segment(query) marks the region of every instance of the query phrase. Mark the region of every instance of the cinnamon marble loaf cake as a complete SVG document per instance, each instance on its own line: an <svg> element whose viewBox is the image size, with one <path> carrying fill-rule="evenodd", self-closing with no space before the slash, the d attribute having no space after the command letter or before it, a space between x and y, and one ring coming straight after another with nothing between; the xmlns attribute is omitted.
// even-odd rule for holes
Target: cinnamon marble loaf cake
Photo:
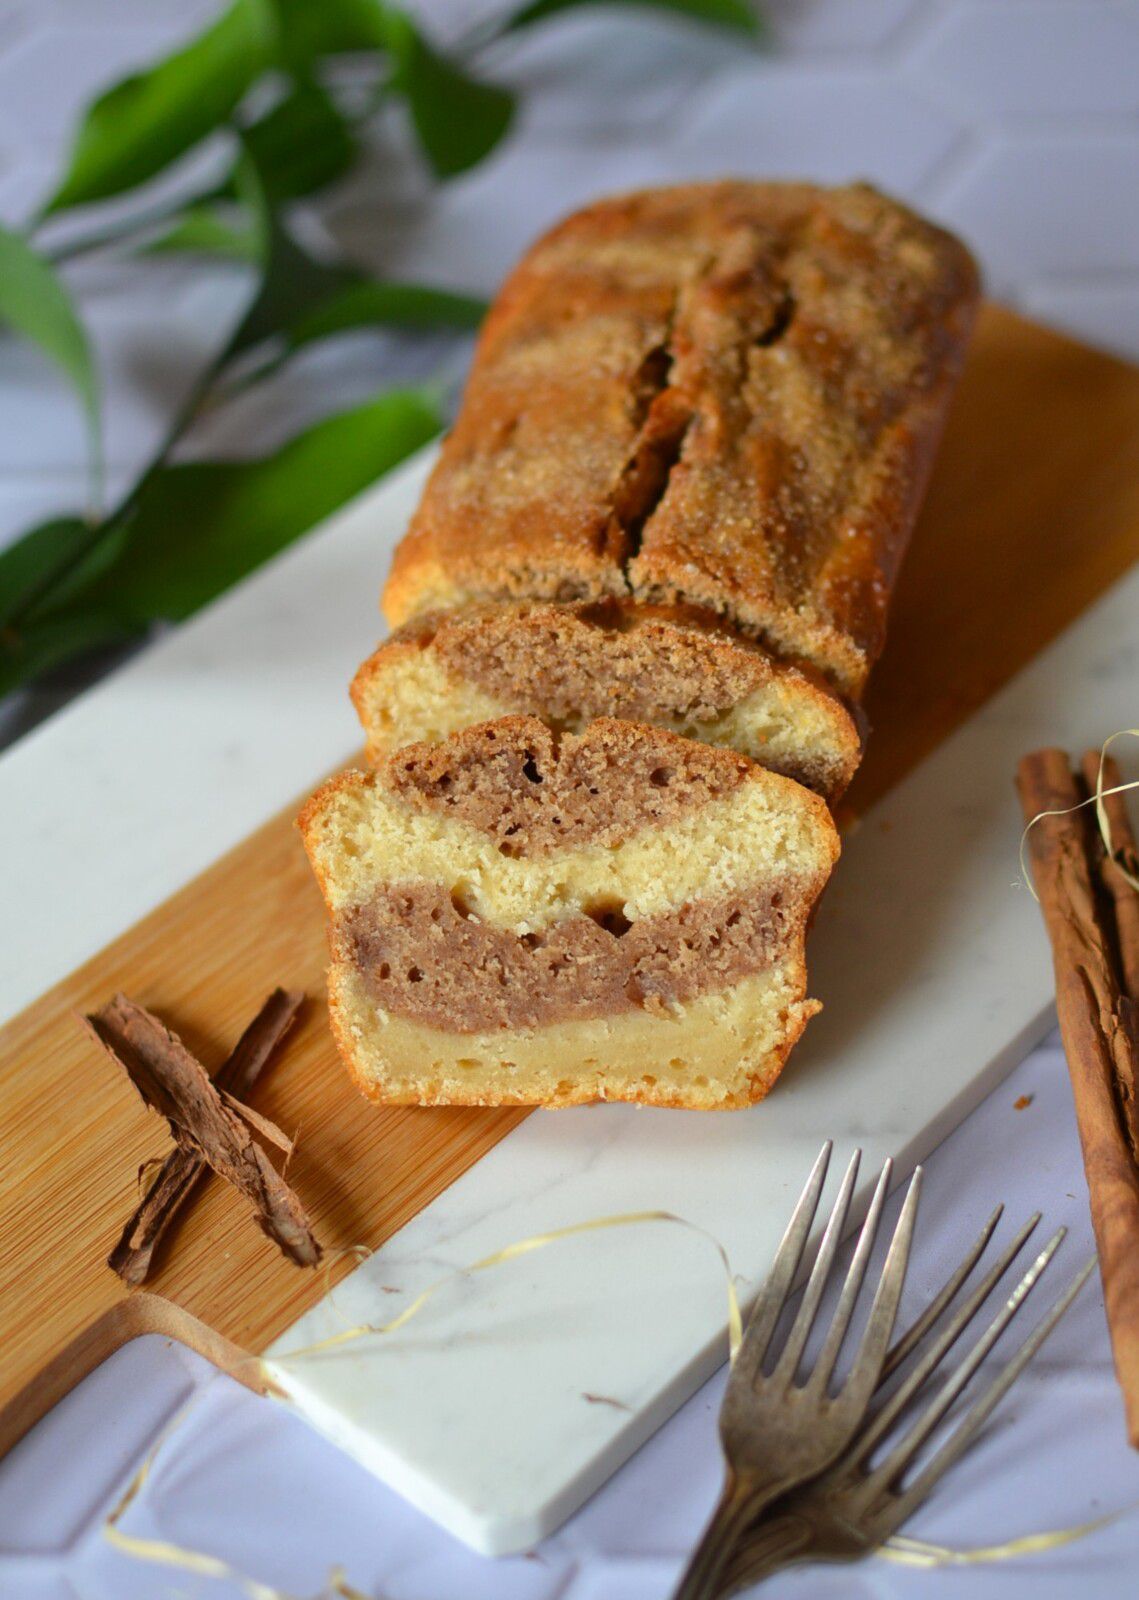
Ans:
<svg viewBox="0 0 1139 1600"><path fill-rule="evenodd" d="M806 184L719 182L652 190L600 202L575 214L536 243L509 277L485 323L463 405L392 569L384 597L390 623L485 600L592 602L609 597L700 608L782 655L814 665L840 693L856 699L881 648L892 582L913 525L976 307L979 281L969 253L952 236L866 186L826 189Z"/></svg>
<svg viewBox="0 0 1139 1600"><path fill-rule="evenodd" d="M301 830L330 912L330 1013L341 1050L365 1094L388 1102L564 1105L601 1098L703 1108L746 1106L766 1094L810 1015L803 947L807 923L839 850L830 811L861 759L861 694L883 641L891 588L913 525L977 303L973 260L953 237L868 187L720 181L645 192L593 204L546 234L512 272L485 321L464 402L393 564L383 604L395 632L359 669L352 691L375 769L334 779L304 810Z"/></svg>
<svg viewBox="0 0 1139 1600"><path fill-rule="evenodd" d="M804 935L808 918L839 850L825 802L801 786L734 754L641 724L603 718L560 738L534 717L509 716L388 754L370 774L349 773L326 784L301 815L303 838L328 906L331 934L330 1008L339 1047L364 1093L384 1102L565 1105L603 1098L706 1109L745 1106L766 1094L816 1004L806 998Z"/></svg>

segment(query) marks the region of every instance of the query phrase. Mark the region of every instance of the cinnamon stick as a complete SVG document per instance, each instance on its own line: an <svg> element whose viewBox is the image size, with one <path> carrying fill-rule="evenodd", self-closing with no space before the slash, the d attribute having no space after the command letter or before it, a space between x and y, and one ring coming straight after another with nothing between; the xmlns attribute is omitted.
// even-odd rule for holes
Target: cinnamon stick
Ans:
<svg viewBox="0 0 1139 1600"><path fill-rule="evenodd" d="M1110 852L1102 850L1101 875L1114 909L1123 990L1133 1006L1139 1007L1139 893L1125 874L1139 880L1139 851L1129 817L1126 793L1105 793L1102 798L1108 826ZM1083 756L1083 773L1090 794L1096 794L1100 764L1100 752L1090 751ZM1114 757L1106 756L1102 759L1104 791L1116 789L1124 782Z"/></svg>
<svg viewBox="0 0 1139 1600"><path fill-rule="evenodd" d="M227 1104L201 1065L176 1036L149 1012L120 994L84 1020L95 1038L121 1064L145 1102L166 1117L178 1145L195 1149L214 1171L244 1194L252 1206L261 1229L298 1265L316 1265L322 1252L298 1196L273 1167L244 1122Z"/></svg>
<svg viewBox="0 0 1139 1600"><path fill-rule="evenodd" d="M107 1263L129 1286L138 1286L148 1278L157 1246L207 1170L207 1164L195 1142L178 1140L163 1162L156 1177L125 1226L122 1234ZM243 1099L255 1083L266 1063L293 1023L305 997L301 991L288 992L279 987L271 993L212 1080L219 1090Z"/></svg>
<svg viewBox="0 0 1139 1600"><path fill-rule="evenodd" d="M1117 1377L1124 1396L1128 1432L1132 1445L1139 1449L1139 1173L1124 1120L1121 1085L1136 1082L1139 1053L1126 999L1121 990L1110 929L1105 926L1093 876L1089 808L1076 809L1086 797L1063 752L1049 748L1024 757L1018 766L1017 785L1029 832L1027 839L1036 889L1052 945L1059 1022L1070 1074ZM1068 814L1040 817L1051 810Z"/></svg>

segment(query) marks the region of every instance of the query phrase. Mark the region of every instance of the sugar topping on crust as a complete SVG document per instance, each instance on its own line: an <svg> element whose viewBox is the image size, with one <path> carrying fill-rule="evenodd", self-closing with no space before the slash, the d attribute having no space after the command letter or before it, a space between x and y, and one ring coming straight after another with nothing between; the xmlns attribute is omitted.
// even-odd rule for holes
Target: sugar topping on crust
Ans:
<svg viewBox="0 0 1139 1600"><path fill-rule="evenodd" d="M977 299L977 274L967 251L951 236L865 186L830 191L807 185L728 182L650 191L600 203L572 216L536 245L509 278L484 328L464 405L393 567L384 607L396 624L426 609L490 598L591 599L633 593L647 600L694 601L778 648L813 661L846 693L858 694L881 644L889 592L914 519Z"/></svg>

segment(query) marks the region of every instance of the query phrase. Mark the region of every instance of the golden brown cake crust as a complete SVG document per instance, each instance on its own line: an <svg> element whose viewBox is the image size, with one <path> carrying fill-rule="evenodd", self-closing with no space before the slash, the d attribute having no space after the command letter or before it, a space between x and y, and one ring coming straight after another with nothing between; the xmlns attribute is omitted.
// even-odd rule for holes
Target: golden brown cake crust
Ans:
<svg viewBox="0 0 1139 1600"><path fill-rule="evenodd" d="M428 608L491 598L588 599L629 592L647 600L697 603L787 653L811 660L845 693L858 695L882 644L889 593L912 527L975 309L978 285L971 257L954 238L865 186L827 190L808 185L727 182L649 191L599 203L571 217L535 245L509 278L484 327L464 404L388 580L384 609L397 624Z"/></svg>
<svg viewBox="0 0 1139 1600"><path fill-rule="evenodd" d="M365 1094L391 1104L575 1104L602 1098L703 1108L746 1105L767 1091L816 1004L807 998L803 942L808 915L838 855L839 839L822 798L737 756L643 725L603 720L559 743L535 719L509 717L451 734L441 745L409 746L369 773L342 773L313 796L298 821L330 914L330 1015L340 1049ZM518 775L516 759L533 760L568 831L547 854L548 839L512 833L511 793L524 782L523 814L535 810L533 778ZM684 802L674 812L673 785L628 778L622 756L668 763ZM474 813L452 812L435 780L447 776L462 790L467 766L486 778L466 785ZM574 811L584 783L594 794L580 828ZM511 761L498 764L486 733L511 750Z"/></svg>

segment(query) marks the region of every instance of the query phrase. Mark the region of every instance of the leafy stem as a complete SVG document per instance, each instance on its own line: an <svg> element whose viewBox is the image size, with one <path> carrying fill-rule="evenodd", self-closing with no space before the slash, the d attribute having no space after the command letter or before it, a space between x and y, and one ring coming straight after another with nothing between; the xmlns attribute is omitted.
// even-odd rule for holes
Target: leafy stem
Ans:
<svg viewBox="0 0 1139 1600"><path fill-rule="evenodd" d="M472 330L486 309L478 297L440 286L383 280L344 260L317 260L295 239L286 222L292 202L325 190L357 161L367 125L381 103L401 105L429 169L443 181L484 161L512 127L516 96L483 76L479 63L488 46L578 7L602 8L607 0L523 0L442 49L401 5L378 0L228 0L212 23L168 56L107 89L79 117L65 167L41 213L23 233L0 227L0 324L36 346L70 383L83 409L90 450L90 506L34 527L0 552L0 693L107 641L126 638L159 619L178 620L232 584L432 436L440 426L439 393L424 389L392 391L306 429L270 455L247 461L178 463L175 448L208 407L270 378L303 347L350 331L381 328ZM257 269L255 293L221 349L197 376L151 459L114 508L102 512L102 420L99 376L88 334L57 267L116 245L134 248L139 258L176 251L249 262ZM230 172L200 191L138 205L122 220L99 222L57 243L43 242L43 229L63 213L134 194L219 133L234 139ZM757 27L750 0L627 0L747 36ZM326 63L342 56L376 69L367 91L347 106Z"/></svg>

